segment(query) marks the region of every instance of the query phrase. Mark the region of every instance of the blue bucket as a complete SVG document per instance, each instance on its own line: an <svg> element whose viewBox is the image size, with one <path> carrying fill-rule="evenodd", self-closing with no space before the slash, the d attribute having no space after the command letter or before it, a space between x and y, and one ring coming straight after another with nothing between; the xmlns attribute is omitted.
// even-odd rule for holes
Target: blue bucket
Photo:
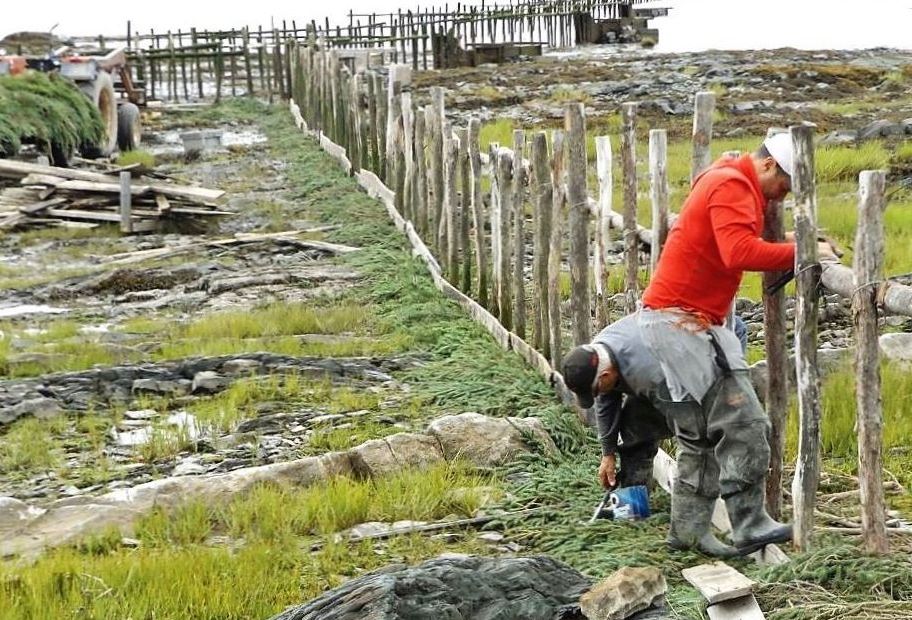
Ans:
<svg viewBox="0 0 912 620"><path fill-rule="evenodd" d="M610 498L614 519L623 520L629 520L644 519L650 516L650 512L648 496L648 490L644 485L634 486L620 488L611 493Z"/></svg>

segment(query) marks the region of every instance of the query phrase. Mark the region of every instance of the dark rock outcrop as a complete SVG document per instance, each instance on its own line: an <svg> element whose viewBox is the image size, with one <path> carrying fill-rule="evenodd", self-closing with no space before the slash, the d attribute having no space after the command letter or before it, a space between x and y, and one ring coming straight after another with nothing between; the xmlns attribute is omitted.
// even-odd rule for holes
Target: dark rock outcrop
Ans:
<svg viewBox="0 0 912 620"><path fill-rule="evenodd" d="M291 608L276 616L271 620L486 620L549 620L580 618L577 603L581 594L589 588L589 580L571 567L547 556L511 558L492 558L459 556L434 559L414 567L392 565L353 580L302 606Z"/></svg>

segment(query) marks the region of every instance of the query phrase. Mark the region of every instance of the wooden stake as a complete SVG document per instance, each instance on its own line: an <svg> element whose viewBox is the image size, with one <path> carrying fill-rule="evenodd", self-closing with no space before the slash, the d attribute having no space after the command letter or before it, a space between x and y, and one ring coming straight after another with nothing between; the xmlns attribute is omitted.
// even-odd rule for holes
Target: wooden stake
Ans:
<svg viewBox="0 0 912 620"><path fill-rule="evenodd" d="M120 229L122 233L129 234L133 233L132 211L131 172L121 172L119 176L120 180Z"/></svg>
<svg viewBox="0 0 912 620"><path fill-rule="evenodd" d="M553 200L550 168L548 160L548 151L547 138L545 132L537 132L533 138L532 153L532 170L535 180L535 204L534 221L535 231L533 277L533 347L541 351L546 358L550 357L549 291L548 282L548 262L552 221Z"/></svg>
<svg viewBox="0 0 912 620"><path fill-rule="evenodd" d="M446 272L450 281L458 286L459 278L458 256L459 250L459 226L457 222L458 210L457 159L460 145L458 139L452 135L452 128L449 123L445 123L443 131L444 143L444 209L446 224L446 249L444 253L446 260Z"/></svg>
<svg viewBox="0 0 912 620"><path fill-rule="evenodd" d="M858 221L854 250L855 294L852 300L856 342L854 363L856 380L856 390L860 494L863 535L866 550L872 553L885 554L889 552L884 516L886 510L882 482L883 415L881 397L877 294L884 274L884 221L886 172L880 171L865 171L860 174Z"/></svg>
<svg viewBox="0 0 912 620"><path fill-rule="evenodd" d="M461 249L461 290L467 294L471 291L472 283L472 262L470 240L471 201L474 190L469 149L468 128L460 128L457 133L460 147L458 157L458 165L460 184L460 198L458 206L459 236L459 245Z"/></svg>
<svg viewBox="0 0 912 620"><path fill-rule="evenodd" d="M426 108L419 108L415 116L415 157L416 161L415 172L415 196L416 226L421 236L426 239L428 238L429 225L428 214L426 141Z"/></svg>
<svg viewBox="0 0 912 620"><path fill-rule="evenodd" d="M565 129L567 137L567 199L569 203L570 270L571 276L571 317L573 341L575 345L585 344L589 342L591 333L591 311L589 287L589 212L586 182L587 171L586 152L585 118L582 104L572 102L566 106L565 117Z"/></svg>
<svg viewBox="0 0 912 620"><path fill-rule="evenodd" d="M488 306L488 273L487 256L485 240L485 217L481 183L482 167L480 152L480 133L481 121L476 117L469 119L468 132L468 147L472 181L471 202L472 216L474 231L474 249L476 260L477 286L477 300L483 306Z"/></svg>
<svg viewBox="0 0 912 620"><path fill-rule="evenodd" d="M527 181L523 167L525 144L525 138L524 131L520 129L513 132L513 149L514 153L513 168L513 211L512 215L513 229L513 275L512 279L513 313L513 332L521 338L525 339L526 331L526 306L524 277L525 255L525 190Z"/></svg>
<svg viewBox="0 0 912 620"><path fill-rule="evenodd" d="M782 485L789 392L788 379L789 372L788 367L789 362L787 340L785 294L783 288L771 294L765 291L784 274L781 272L767 272L762 275L764 285L763 306L765 345L768 375L764 403L771 423L770 440L771 457L766 487L767 493L767 512L777 520L781 515L782 497ZM770 201L766 212L763 239L778 243L784 240L784 215L782 202Z"/></svg>
<svg viewBox="0 0 912 620"><path fill-rule="evenodd" d="M565 171L566 149L563 131L555 131L553 135L552 178L553 198L550 243L548 259L548 304L550 335L550 350L552 367L559 367L562 357L562 335L560 281L562 246L562 222L564 207L566 202L565 181Z"/></svg>
<svg viewBox="0 0 912 620"><path fill-rule="evenodd" d="M512 215L514 198L512 178L513 170L513 153L507 149L500 149L497 160L498 191L499 195L497 215L498 224L497 237L497 245L498 249L495 268L497 272L497 303L501 322L508 331L512 329L511 277L510 262L510 220Z"/></svg>
<svg viewBox="0 0 912 620"><path fill-rule="evenodd" d="M444 143L443 128L445 120L445 90L440 87L431 87L431 113L432 124L427 125L431 138L430 168L431 178L430 186L433 197L432 203L434 215L434 221L437 227L432 233L437 235L437 252L442 255L446 238L446 220L442 216L444 193L443 147Z"/></svg>
<svg viewBox="0 0 912 620"><path fill-rule="evenodd" d="M608 259L611 241L611 235L610 231L613 196L613 179L611 141L609 136L600 136L596 138L597 170L599 186L598 217L596 233L596 247L594 255L594 263L596 298L596 322L599 330L610 322L610 313L608 305Z"/></svg>
<svg viewBox="0 0 912 620"><path fill-rule="evenodd" d="M652 240L650 260L650 272L654 275L660 254L668 234L668 210L669 192L667 170L667 134L665 129L655 129L650 131L649 152L652 210Z"/></svg>
<svg viewBox="0 0 912 620"><path fill-rule="evenodd" d="M790 127L794 158L794 172L792 183L795 200L794 216L797 245L797 303L795 315L796 365L800 429L799 438L799 451L792 488L794 512L794 543L803 552L810 548L820 467L820 387L816 356L817 348L818 289L820 272L817 260L816 189L815 191L813 127L804 125Z"/></svg>
<svg viewBox="0 0 912 620"><path fill-rule="evenodd" d="M636 142L636 125L637 103L624 103L622 107L622 167L624 188L624 239L626 262L626 287L625 314L632 314L636 309L639 295L638 277L639 273L638 250L637 217Z"/></svg>
<svg viewBox="0 0 912 620"><path fill-rule="evenodd" d="M710 147L712 136L715 101L715 93L703 91L695 94L693 132L693 147L691 177L691 182L704 170L709 167L712 161Z"/></svg>

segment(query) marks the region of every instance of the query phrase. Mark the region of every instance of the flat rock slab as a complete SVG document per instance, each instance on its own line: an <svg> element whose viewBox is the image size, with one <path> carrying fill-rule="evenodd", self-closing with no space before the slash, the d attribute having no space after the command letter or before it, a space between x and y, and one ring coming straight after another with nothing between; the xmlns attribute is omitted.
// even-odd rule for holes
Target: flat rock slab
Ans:
<svg viewBox="0 0 912 620"><path fill-rule="evenodd" d="M751 594L754 582L733 568L722 562L715 562L710 564L705 564L683 570L682 575L690 583L704 596L710 605L724 601L741 597Z"/></svg>
<svg viewBox="0 0 912 620"><path fill-rule="evenodd" d="M414 567L393 565L352 580L304 605L291 608L276 616L272 620L411 620L424 619L469 620L481 619L512 620L553 620L558 617L572 617L570 613L581 595L589 586L588 579L570 566L546 556L510 558L491 558L472 556L449 556L428 561Z"/></svg>

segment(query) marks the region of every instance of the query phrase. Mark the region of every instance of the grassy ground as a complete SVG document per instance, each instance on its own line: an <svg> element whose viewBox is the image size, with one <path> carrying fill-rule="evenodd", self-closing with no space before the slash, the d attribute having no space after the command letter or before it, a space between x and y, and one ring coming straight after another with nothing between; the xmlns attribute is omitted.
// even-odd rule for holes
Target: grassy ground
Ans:
<svg viewBox="0 0 912 620"><path fill-rule="evenodd" d="M669 498L658 491L653 501L654 517L641 523L585 522L601 493L594 478L598 451L593 437L568 410L556 405L548 387L512 355L503 352L455 306L437 294L423 268L410 255L379 205L362 194L315 145L298 136L283 109L269 110L246 102L222 109L237 119L257 118L271 139L271 157L288 161L292 203L314 220L342 225L328 240L361 246L365 250L341 259L366 275L365 284L355 293L374 327L383 326L398 351L423 352L426 362L398 378L411 385L411 398L401 408L425 416L472 410L492 415L536 415L542 417L561 452L553 457L531 454L492 476L454 467L407 473L383 482L336 481L314 489L294 491L266 487L217 509L192 504L173 514L152 513L137 528L138 547L124 547L119 536L107 535L50 553L30 565L0 564L0 606L10 618L108 617L159 618L263 618L363 572L395 561L416 562L446 551L491 553L471 532L454 532L452 537L398 536L385 543L335 543L330 535L363 520L432 519L471 514L487 494L495 496L503 509L538 507L534 515L490 524L524 547L523 553L548 552L597 579L624 565L661 565L670 581L669 606L680 618L703 618L698 595L680 579L679 568L705 559L687 554L669 554L663 544L668 517ZM761 601L770 618L856 618L862 601L871 609L888 609L876 618L907 617L912 595L908 549L888 559L866 558L846 541L825 540L817 553L798 557L786 568L764 570L738 561L735 566L762 582ZM352 393L287 377L263 383L242 382L228 392L196 405L196 413L219 421L263 398L314 399L324 406L370 408L373 404ZM832 417L834 438L825 430L829 468L852 469L850 409L844 382L825 386L827 421ZM33 427L17 426L22 437L37 437L18 453L0 453L0 463L40 463L54 454L41 440L61 429ZM232 338L268 336L237 318L222 318ZM907 381L900 375L888 377L888 383L899 420ZM320 448L347 447L345 437L324 437ZM890 445L901 446L907 439L899 428L889 436ZM374 433L367 422L349 432L366 438ZM140 331L154 327L137 322L132 327Z"/></svg>

